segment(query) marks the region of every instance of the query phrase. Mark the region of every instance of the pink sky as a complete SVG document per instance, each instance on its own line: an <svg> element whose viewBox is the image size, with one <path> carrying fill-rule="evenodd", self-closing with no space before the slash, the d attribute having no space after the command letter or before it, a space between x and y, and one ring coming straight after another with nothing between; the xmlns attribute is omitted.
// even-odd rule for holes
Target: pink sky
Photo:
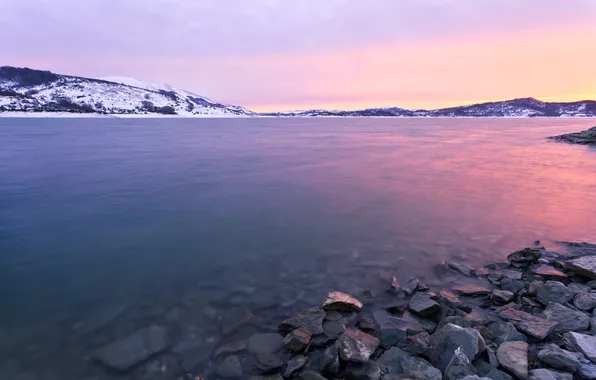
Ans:
<svg viewBox="0 0 596 380"><path fill-rule="evenodd" d="M532 97L552 101L596 99L596 0L578 0L566 2L558 0L379 0L372 2L361 0L288 0L283 2L226 0L217 1L153 0L139 1L93 0L85 1L9 0L0 4L0 18L6 38L0 39L0 51L4 52L1 64L47 69L60 73L94 77L125 76L173 85L226 103L243 105L256 111L320 108L347 109L387 106L430 109L463 104L520 97Z"/></svg>

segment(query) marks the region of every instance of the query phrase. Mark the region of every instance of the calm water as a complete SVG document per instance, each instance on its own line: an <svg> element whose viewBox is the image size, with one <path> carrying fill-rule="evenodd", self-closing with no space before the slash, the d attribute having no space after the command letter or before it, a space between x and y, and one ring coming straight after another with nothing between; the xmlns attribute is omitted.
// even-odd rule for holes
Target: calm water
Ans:
<svg viewBox="0 0 596 380"><path fill-rule="evenodd" d="M247 305L266 322L301 307L313 305L329 288L355 292L362 287L374 287L380 269L393 271L404 280L414 274L428 278L439 260L455 258L477 266L541 239L545 243L561 240L596 242L596 149L548 142L544 137L594 126L595 119L372 119L120 120L114 119L60 120L0 119L0 342L0 371L41 379L103 376L101 370L85 359L94 348L162 317L177 306L194 318L192 329L219 341L216 323L203 318L207 309L222 313L231 305Z"/></svg>

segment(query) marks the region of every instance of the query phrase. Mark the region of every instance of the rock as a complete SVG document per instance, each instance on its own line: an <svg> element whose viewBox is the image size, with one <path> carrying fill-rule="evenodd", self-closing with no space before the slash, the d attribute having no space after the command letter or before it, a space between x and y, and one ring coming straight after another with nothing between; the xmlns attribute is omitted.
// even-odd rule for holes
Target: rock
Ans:
<svg viewBox="0 0 596 380"><path fill-rule="evenodd" d="M592 279L596 279L596 256L587 256L579 258L573 260L567 261L566 265L569 270Z"/></svg>
<svg viewBox="0 0 596 380"><path fill-rule="evenodd" d="M375 337L356 329L348 328L344 332L338 339L337 342L340 358L344 361L361 362L363 363L367 361L372 354L380 345L380 341Z"/></svg>
<svg viewBox="0 0 596 380"><path fill-rule="evenodd" d="M501 345L503 342L510 341L527 341L527 338L517 330L513 323L509 322L496 321L491 323L486 327L493 333L494 337L493 340L497 345Z"/></svg>
<svg viewBox="0 0 596 380"><path fill-rule="evenodd" d="M558 280L563 279L567 279L568 277L566 274L550 266L546 265L540 265L539 267L535 269L534 273L538 275L542 276L548 279Z"/></svg>
<svg viewBox="0 0 596 380"><path fill-rule="evenodd" d="M217 366L216 373L220 376L224 378L241 378L243 373L241 364L239 358L234 355L229 356L222 362Z"/></svg>
<svg viewBox="0 0 596 380"><path fill-rule="evenodd" d="M214 356L219 356L224 354L227 355L241 351L246 349L248 344L247 340L239 340L231 342L222 345L218 347L217 348L214 353Z"/></svg>
<svg viewBox="0 0 596 380"><path fill-rule="evenodd" d="M508 278L503 278L500 283L501 289L507 291L511 292L515 294L522 290L525 286L524 282L520 280L515 280Z"/></svg>
<svg viewBox="0 0 596 380"><path fill-rule="evenodd" d="M441 309L439 304L435 301L431 300L429 296L423 293L417 292L412 298L409 303L409 309L414 313L422 317L429 317L436 313Z"/></svg>
<svg viewBox="0 0 596 380"><path fill-rule="evenodd" d="M230 334L237 330L240 326L254 322L254 316L249 308L243 307L237 307L228 311L225 315L222 322L221 328L222 332L226 335Z"/></svg>
<svg viewBox="0 0 596 380"><path fill-rule="evenodd" d="M520 379L528 379L528 344L520 341L513 341L511 342L505 342L497 349L497 357L501 365Z"/></svg>
<svg viewBox="0 0 596 380"><path fill-rule="evenodd" d="M467 311L471 310L471 308L463 303L454 293L445 290L441 290L439 294L441 302L451 307L457 308L462 310Z"/></svg>
<svg viewBox="0 0 596 380"><path fill-rule="evenodd" d="M447 262L447 267L463 275L468 277L472 277L473 276L475 272L473 268L465 264L456 262Z"/></svg>
<svg viewBox="0 0 596 380"><path fill-rule="evenodd" d="M579 369L580 365L580 361L575 354L568 351L564 350L553 344L552 344L538 352L538 357L540 361L553 368L569 372L575 372Z"/></svg>
<svg viewBox="0 0 596 380"><path fill-rule="evenodd" d="M534 296L535 296L539 288L544 285L544 281L535 280L530 283L528 287L528 294Z"/></svg>
<svg viewBox="0 0 596 380"><path fill-rule="evenodd" d="M340 367L340 363L338 353L338 346L334 345L327 348L320 354L319 359L319 364L321 369L324 373L335 374L339 373Z"/></svg>
<svg viewBox="0 0 596 380"><path fill-rule="evenodd" d="M130 376L136 380L150 380L171 379L175 377L175 375L183 371L180 366L180 358L175 354L168 352L164 352L151 357L137 366L131 371ZM17 376L9 378L12 379L22 378L23 377ZM84 377L87 380L91 380L90 378Z"/></svg>
<svg viewBox="0 0 596 380"><path fill-rule="evenodd" d="M407 311L403 314L402 318L403 320L419 325L421 328L429 333L433 333L435 330L437 326L437 324L428 319L423 318L419 317L412 313L408 311Z"/></svg>
<svg viewBox="0 0 596 380"><path fill-rule="evenodd" d="M572 332L568 332L565 336L573 348L583 353L588 359L594 363L596 363L596 337L578 333Z"/></svg>
<svg viewBox="0 0 596 380"><path fill-rule="evenodd" d="M284 362L280 356L275 354L258 354L257 357L257 361L256 366L261 372L266 373L271 373L276 371L280 369L284 364Z"/></svg>
<svg viewBox="0 0 596 380"><path fill-rule="evenodd" d="M502 272L503 277L510 278L508 279L515 280L521 280L522 278L522 274L520 271L511 269L503 269Z"/></svg>
<svg viewBox="0 0 596 380"><path fill-rule="evenodd" d="M281 323L279 327L280 332L288 333L298 328L303 328L313 335L321 334L324 332L323 327L323 321L325 318L326 314L325 310L318 308L310 308L304 310L297 315Z"/></svg>
<svg viewBox="0 0 596 380"><path fill-rule="evenodd" d="M496 368L492 368L485 376L489 379L494 380L513 380L513 378L509 375L504 372L501 371Z"/></svg>
<svg viewBox="0 0 596 380"><path fill-rule="evenodd" d="M412 335L420 333L424 331L421 326L414 322L405 320L405 319L394 317L386 317L380 325L379 330L379 336L382 346L387 349L390 347L395 345L408 335Z"/></svg>
<svg viewBox="0 0 596 380"><path fill-rule="evenodd" d="M510 302L514 295L512 292L504 290L500 290L494 289L492 293L493 298L500 303L505 303Z"/></svg>
<svg viewBox="0 0 596 380"><path fill-rule="evenodd" d="M575 296L573 303L579 310L590 311L596 307L596 293L580 293Z"/></svg>
<svg viewBox="0 0 596 380"><path fill-rule="evenodd" d="M479 377L476 375L469 375L461 379L464 380L492 380L491 378L485 377Z"/></svg>
<svg viewBox="0 0 596 380"><path fill-rule="evenodd" d="M580 359L581 364L579 369L578 370L577 374L582 378L587 379L596 379L596 365L590 362L584 358Z"/></svg>
<svg viewBox="0 0 596 380"><path fill-rule="evenodd" d="M325 335L333 339L335 339L341 335L345 331L345 327L348 322L347 318L345 318L335 321L325 321L323 324L323 328Z"/></svg>
<svg viewBox="0 0 596 380"><path fill-rule="evenodd" d="M304 371L306 372L302 372L299 376L302 380L327 380L325 377L318 373L311 371Z"/></svg>
<svg viewBox="0 0 596 380"><path fill-rule="evenodd" d="M587 314L572 309L555 302L550 302L544 311L544 314L548 320L559 323L554 329L555 332L580 331L588 329L590 324L590 318Z"/></svg>
<svg viewBox="0 0 596 380"><path fill-rule="evenodd" d="M97 350L93 356L104 365L117 370L126 370L145 360L151 356L165 350L171 346L168 337L168 332L166 328L159 326L153 325L146 328L139 330L125 338L111 343Z"/></svg>
<svg viewBox="0 0 596 380"><path fill-rule="evenodd" d="M530 380L573 380L573 375L569 373L565 373L542 368L536 369L530 371L529 376L530 374Z"/></svg>
<svg viewBox="0 0 596 380"><path fill-rule="evenodd" d="M560 142L564 142L572 144L589 145L596 145L596 127L593 127L587 130L579 132L564 134L562 135L549 137L549 138Z"/></svg>
<svg viewBox="0 0 596 380"><path fill-rule="evenodd" d="M397 314L402 313L407 310L409 302L410 301L404 300L392 300L392 301L386 308L387 311L393 314Z"/></svg>
<svg viewBox="0 0 596 380"><path fill-rule="evenodd" d="M357 327L366 332L373 331L377 330L376 329L373 318L367 317L360 317L360 318L357 323Z"/></svg>
<svg viewBox="0 0 596 380"><path fill-rule="evenodd" d="M545 284L538 288L537 293L537 299L544 305L548 305L549 302L555 302L566 303L570 301L573 295L572 294L563 283L556 281L546 281Z"/></svg>
<svg viewBox="0 0 596 380"><path fill-rule="evenodd" d="M270 375L253 376L249 378L251 379L248 380L283 380L282 376L278 373ZM178 379L179 380L191 380L191 378L188 378L188 379L186 377ZM199 380L202 378L196 379L195 377L195 380Z"/></svg>
<svg viewBox="0 0 596 380"><path fill-rule="evenodd" d="M430 336L428 332L423 332L412 336L408 336L404 339L403 339L398 343L397 347L413 355L419 355L425 353L429 346L429 342Z"/></svg>
<svg viewBox="0 0 596 380"><path fill-rule="evenodd" d="M379 380L381 376L381 371L377 363L373 361L369 361L365 363L349 363L346 367L345 374L345 378L351 380Z"/></svg>
<svg viewBox="0 0 596 380"><path fill-rule="evenodd" d="M536 248L525 248L525 249L511 253L507 258L510 263L514 266L519 267L526 266L536 262L541 256L541 250Z"/></svg>
<svg viewBox="0 0 596 380"><path fill-rule="evenodd" d="M327 310L326 313L325 319L327 320L334 321L338 320L344 316L339 311L335 310Z"/></svg>
<svg viewBox="0 0 596 380"><path fill-rule="evenodd" d="M477 355L485 350L485 344L483 339L480 334L476 330L469 328L463 328L454 324L448 323L440 329L435 332L430 338L427 355L431 363L440 370L444 371L452 358L452 353L461 346L469 361L474 360Z"/></svg>
<svg viewBox="0 0 596 380"><path fill-rule="evenodd" d="M387 272L381 272L380 274L380 278L387 288L387 291L391 293L398 294L401 290L401 288L399 280L393 275Z"/></svg>
<svg viewBox="0 0 596 380"><path fill-rule="evenodd" d="M254 354L262 354L273 353L277 351L282 348L284 343L282 338L279 334L275 333L259 333L251 336L248 340L248 351Z"/></svg>
<svg viewBox="0 0 596 380"><path fill-rule="evenodd" d="M488 289L480 286L472 285L465 285L461 286L458 286L453 288L454 291L459 294L466 296L481 296L490 294L492 292Z"/></svg>
<svg viewBox="0 0 596 380"><path fill-rule="evenodd" d="M570 283L567 287L570 292L575 296L579 293L588 293L590 292L592 288L586 285L577 283Z"/></svg>
<svg viewBox="0 0 596 380"><path fill-rule="evenodd" d="M327 297L323 304L323 309L328 310L353 311L359 311L362 307L362 303L355 298L347 294L339 292L330 292Z"/></svg>
<svg viewBox="0 0 596 380"><path fill-rule="evenodd" d="M419 280L416 278L411 278L406 282L402 288L406 295L410 295L415 292L419 285Z"/></svg>
<svg viewBox="0 0 596 380"><path fill-rule="evenodd" d="M294 352L303 352L307 347L310 343L312 335L311 336L310 332L303 328L299 328L286 335L286 337L282 340L287 349Z"/></svg>
<svg viewBox="0 0 596 380"><path fill-rule="evenodd" d="M477 372L476 368L472 365L461 348L460 346L458 349L456 349L445 371L443 379L448 380L456 380L461 379L469 375L475 375Z"/></svg>
<svg viewBox="0 0 596 380"><path fill-rule="evenodd" d="M291 377L294 372L302 368L303 368L307 361L307 357L303 355L297 355L288 361L286 368L284 372L283 377L287 378Z"/></svg>
<svg viewBox="0 0 596 380"><path fill-rule="evenodd" d="M479 325L487 325L495 319L490 316L484 311L482 309L474 308L471 312L464 316L463 321L462 327L475 327Z"/></svg>
<svg viewBox="0 0 596 380"><path fill-rule="evenodd" d="M442 376L440 371L429 364L429 363L422 359L411 356L405 352L395 347L393 347L384 353L376 362L385 374L396 375L405 375L402 379L433 380L441 380ZM387 379L386 375L383 379Z"/></svg>
<svg viewBox="0 0 596 380"><path fill-rule="evenodd" d="M190 371L196 368L200 364L208 359L211 355L215 346L217 345L217 340L206 340L202 337L195 334L191 334L184 338L175 346L170 350L182 359L181 366L185 371Z"/></svg>
<svg viewBox="0 0 596 380"><path fill-rule="evenodd" d="M539 340L545 339L558 323L554 321L550 321L542 318L537 317L525 312L511 308L506 308L497 315L506 320L512 321L516 328Z"/></svg>

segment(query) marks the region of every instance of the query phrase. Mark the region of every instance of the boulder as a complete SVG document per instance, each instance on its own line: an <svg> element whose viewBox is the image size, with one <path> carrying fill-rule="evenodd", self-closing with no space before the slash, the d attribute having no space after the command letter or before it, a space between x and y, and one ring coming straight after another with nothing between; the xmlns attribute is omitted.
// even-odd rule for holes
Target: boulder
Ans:
<svg viewBox="0 0 596 380"><path fill-rule="evenodd" d="M596 293L578 293L575 297L573 302L576 307L581 310L590 311L596 307Z"/></svg>
<svg viewBox="0 0 596 380"><path fill-rule="evenodd" d="M587 256L579 258L573 260L567 261L566 265L568 270L590 278L592 279L596 279L596 256Z"/></svg>
<svg viewBox="0 0 596 380"><path fill-rule="evenodd" d="M545 339L558 324L558 322L547 320L522 311L511 308L506 308L499 312L499 317L512 322L517 329L531 336L540 340Z"/></svg>
<svg viewBox="0 0 596 380"><path fill-rule="evenodd" d="M537 293L537 299L544 305L548 305L549 302L553 302L566 303L571 300L573 296L572 292L568 290L566 286L562 283L557 281L546 281L546 283L538 288Z"/></svg>
<svg viewBox="0 0 596 380"><path fill-rule="evenodd" d="M560 372L542 368L538 369L534 369L529 372L530 377L528 378L531 380L573 380L573 375L569 373Z"/></svg>
<svg viewBox="0 0 596 380"><path fill-rule="evenodd" d="M318 307L306 309L304 310L297 315L282 322L279 327L280 332L287 333L299 328L302 328L314 335L322 334L324 332L323 327L323 322L326 316L326 311Z"/></svg>
<svg viewBox="0 0 596 380"><path fill-rule="evenodd" d="M336 343L338 345L339 355L343 361L354 362L366 362L372 354L380 345L380 341L375 337L356 329L348 328L344 332L338 339Z"/></svg>
<svg viewBox="0 0 596 380"><path fill-rule="evenodd" d="M253 322L255 317L249 309L245 307L237 307L229 310L224 316L222 322L221 328L222 332L226 335L230 334L234 332L243 325L248 324Z"/></svg>
<svg viewBox="0 0 596 380"><path fill-rule="evenodd" d="M413 357L405 352L395 347L393 347L384 353L377 361L378 365L385 374L394 375L403 375L402 379L433 380L441 380L442 376L441 372L424 360L419 358Z"/></svg>
<svg viewBox="0 0 596 380"><path fill-rule="evenodd" d="M409 303L409 308L412 312L421 317L429 317L436 313L441 309L438 303L430 299L430 297L426 294L418 292L412 298Z"/></svg>
<svg viewBox="0 0 596 380"><path fill-rule="evenodd" d="M510 342L505 342L497 349L497 357L500 364L506 369L512 373L517 377L521 379L528 379L528 344L520 341L512 341Z"/></svg>
<svg viewBox="0 0 596 380"><path fill-rule="evenodd" d="M267 353L269 354L261 354L257 355L257 359L256 366L261 372L266 373L271 373L277 371L284 365L284 361L282 359L279 355L273 354Z"/></svg>
<svg viewBox="0 0 596 380"><path fill-rule="evenodd" d="M444 371L451 360L454 351L461 347L466 356L470 361L474 360L479 353L483 352L486 348L484 341L479 332L471 328L463 328L453 324L449 323L436 331L430 338L429 343L429 348L427 351L427 355L431 363L440 370Z"/></svg>
<svg viewBox="0 0 596 380"><path fill-rule="evenodd" d="M129 369L153 355L163 351L170 347L170 342L168 336L168 330L164 327L153 325L140 330L122 339L118 340L98 349L94 354L93 357L106 366L118 370L125 370Z"/></svg>
<svg viewBox="0 0 596 380"><path fill-rule="evenodd" d="M335 291L328 294L326 299L323 304L323 309L328 310L353 311L359 311L362 307L362 303L355 298L348 294Z"/></svg>
<svg viewBox="0 0 596 380"><path fill-rule="evenodd" d="M284 343L282 338L279 334L275 333L259 333L257 334L253 334L248 340L248 351L254 354L262 354L273 353L277 351L282 348Z"/></svg>
<svg viewBox="0 0 596 380"><path fill-rule="evenodd" d="M310 343L312 336L310 332L303 328L298 328L287 334L283 341L284 344L288 350L295 352L303 352L307 347Z"/></svg>
<svg viewBox="0 0 596 380"><path fill-rule="evenodd" d="M561 333L569 331L577 331L588 330L590 323L590 316L585 313L578 311L572 309L555 302L550 302L544 311L544 314L548 320L557 322L557 325L554 329L555 332L559 332Z"/></svg>
<svg viewBox="0 0 596 380"><path fill-rule="evenodd" d="M591 362L596 363L596 337L588 335L572 332L568 332L570 333L565 334L565 338L574 349L578 351L583 353Z"/></svg>
<svg viewBox="0 0 596 380"><path fill-rule="evenodd" d="M293 373L302 368L303 368L307 361L307 357L303 355L297 355L288 361L288 362L285 370L283 376L284 378L288 378L292 376Z"/></svg>
<svg viewBox="0 0 596 380"><path fill-rule="evenodd" d="M538 359L545 364L553 368L569 372L576 372L580 366L580 362L576 354L562 349L556 345L552 344L538 352Z"/></svg>
<svg viewBox="0 0 596 380"><path fill-rule="evenodd" d="M453 290L457 293L461 295L468 296L481 296L490 294L491 292L490 290L484 287L473 285L461 285L463 286L458 286L453 288Z"/></svg>
<svg viewBox="0 0 596 380"><path fill-rule="evenodd" d="M216 374L224 378L238 378L242 377L243 372L241 364L239 359L236 355L231 355L225 359L217 366L216 370Z"/></svg>
<svg viewBox="0 0 596 380"><path fill-rule="evenodd" d="M478 372L474 366L470 362L463 351L461 347L456 349L450 361L445 370L443 379L448 380L458 380L463 378L469 375L474 375Z"/></svg>
<svg viewBox="0 0 596 380"><path fill-rule="evenodd" d="M379 380L381 377L381 371L378 364L373 361L369 361L365 363L350 363L346 366L345 373L345 378L349 380Z"/></svg>

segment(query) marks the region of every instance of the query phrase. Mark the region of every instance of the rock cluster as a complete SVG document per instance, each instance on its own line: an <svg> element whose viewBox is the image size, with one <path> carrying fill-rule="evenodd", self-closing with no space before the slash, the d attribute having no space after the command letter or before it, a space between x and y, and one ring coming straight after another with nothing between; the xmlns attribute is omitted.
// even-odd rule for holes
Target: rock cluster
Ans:
<svg viewBox="0 0 596 380"><path fill-rule="evenodd" d="M587 130L579 132L566 134L550 137L550 139L555 139L553 140L560 141L574 144L591 145L596 145L596 126Z"/></svg>

